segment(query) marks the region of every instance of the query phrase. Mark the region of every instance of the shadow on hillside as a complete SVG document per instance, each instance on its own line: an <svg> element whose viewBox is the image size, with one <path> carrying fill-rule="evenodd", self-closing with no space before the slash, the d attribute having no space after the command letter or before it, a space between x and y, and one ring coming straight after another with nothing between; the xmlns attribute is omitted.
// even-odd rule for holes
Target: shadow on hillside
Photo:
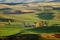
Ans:
<svg viewBox="0 0 60 40"><path fill-rule="evenodd" d="M34 34L21 34L20 36L16 36L8 38L10 40L39 40L40 37L38 35ZM41 37L41 39L42 39L42 38Z"/></svg>
<svg viewBox="0 0 60 40"><path fill-rule="evenodd" d="M44 27L34 28L26 30L28 33L28 31L38 33L60 33L60 26L55 26L57 27L53 26L49 26L51 27Z"/></svg>
<svg viewBox="0 0 60 40"><path fill-rule="evenodd" d="M14 20L13 19L1 18L0 17L0 22L8 22L10 19L12 23Z"/></svg>
<svg viewBox="0 0 60 40"><path fill-rule="evenodd" d="M11 8L0 8L0 11L11 10L13 9Z"/></svg>
<svg viewBox="0 0 60 40"><path fill-rule="evenodd" d="M19 36L9 36L9 37L4 38L4 40L53 40L53 39L46 39L49 38L49 37L45 38L43 36L41 36L41 34L20 34ZM54 34L54 38L60 38L60 34ZM45 36L48 36L52 34L46 35ZM42 35L44 35L43 33ZM2 40L1 38L0 40ZM51 37L51 36L50 37Z"/></svg>
<svg viewBox="0 0 60 40"><path fill-rule="evenodd" d="M34 11L32 11L24 12L20 10L16 10L12 12L11 10L6 10L2 12L5 14L23 14L34 13Z"/></svg>
<svg viewBox="0 0 60 40"><path fill-rule="evenodd" d="M36 34L21 34L18 36L10 36L6 38L3 39L5 40L39 40L39 38L42 40L42 38ZM2 40L1 38L0 40Z"/></svg>

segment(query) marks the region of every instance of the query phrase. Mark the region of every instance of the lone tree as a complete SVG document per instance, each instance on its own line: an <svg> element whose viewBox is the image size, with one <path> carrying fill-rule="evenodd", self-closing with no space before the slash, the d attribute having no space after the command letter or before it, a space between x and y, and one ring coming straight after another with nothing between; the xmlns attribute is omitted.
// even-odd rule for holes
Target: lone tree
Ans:
<svg viewBox="0 0 60 40"><path fill-rule="evenodd" d="M11 24L11 20L8 20L8 24L10 25Z"/></svg>

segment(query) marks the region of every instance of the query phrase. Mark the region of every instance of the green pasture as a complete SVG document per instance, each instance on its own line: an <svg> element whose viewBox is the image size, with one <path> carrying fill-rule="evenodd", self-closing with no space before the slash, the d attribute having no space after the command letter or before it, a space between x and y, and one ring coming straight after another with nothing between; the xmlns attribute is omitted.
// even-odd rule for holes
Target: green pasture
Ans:
<svg viewBox="0 0 60 40"><path fill-rule="evenodd" d="M27 14L0 14L1 17L5 18L14 19L15 21L16 22L12 22L11 25L8 25L8 22L4 22L5 25L4 26L0 26L0 37L5 36L13 35L18 33L27 34L34 34L47 33L60 33L60 19L55 20L54 18L50 20L47 20L49 23L48 29L47 27L37 28L33 27L35 28L31 27L28 28L23 26L23 22L29 22L31 25L35 23L33 22L37 22L46 21L42 19L41 20L38 16L37 18L38 15L35 15L39 13L29 13ZM57 26L53 24L59 24ZM49 29L49 27L50 27L50 28ZM53 30L53 31L52 32L52 30Z"/></svg>
<svg viewBox="0 0 60 40"><path fill-rule="evenodd" d="M4 25L6 26L1 26L0 29L0 37L8 36L18 34L22 35L20 34L48 34L46 33L50 34L54 34L52 33L56 34L54 33L60 34L60 27L58 26L45 27L37 27L39 28L31 27L24 27L20 25Z"/></svg>

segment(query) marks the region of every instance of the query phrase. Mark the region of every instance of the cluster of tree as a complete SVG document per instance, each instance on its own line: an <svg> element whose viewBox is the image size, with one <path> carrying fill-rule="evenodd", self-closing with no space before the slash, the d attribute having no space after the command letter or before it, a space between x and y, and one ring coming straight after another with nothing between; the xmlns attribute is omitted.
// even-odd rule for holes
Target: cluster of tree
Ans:
<svg viewBox="0 0 60 40"><path fill-rule="evenodd" d="M24 27L47 27L49 23L48 21L42 21L40 22L34 22L34 24L30 24L29 22L25 22L23 23Z"/></svg>
<svg viewBox="0 0 60 40"><path fill-rule="evenodd" d="M38 18L45 20L50 20L54 18L53 14L55 13L49 12L43 12L36 15L39 15L36 17L40 17Z"/></svg>

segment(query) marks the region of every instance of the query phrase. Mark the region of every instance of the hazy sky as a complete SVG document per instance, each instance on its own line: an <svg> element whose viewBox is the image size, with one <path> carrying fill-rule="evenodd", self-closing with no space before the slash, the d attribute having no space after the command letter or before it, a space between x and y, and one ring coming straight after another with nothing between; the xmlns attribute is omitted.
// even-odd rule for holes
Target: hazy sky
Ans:
<svg viewBox="0 0 60 40"><path fill-rule="evenodd" d="M0 0L0 3L26 3L31 2L42 1L54 1L52 0Z"/></svg>

